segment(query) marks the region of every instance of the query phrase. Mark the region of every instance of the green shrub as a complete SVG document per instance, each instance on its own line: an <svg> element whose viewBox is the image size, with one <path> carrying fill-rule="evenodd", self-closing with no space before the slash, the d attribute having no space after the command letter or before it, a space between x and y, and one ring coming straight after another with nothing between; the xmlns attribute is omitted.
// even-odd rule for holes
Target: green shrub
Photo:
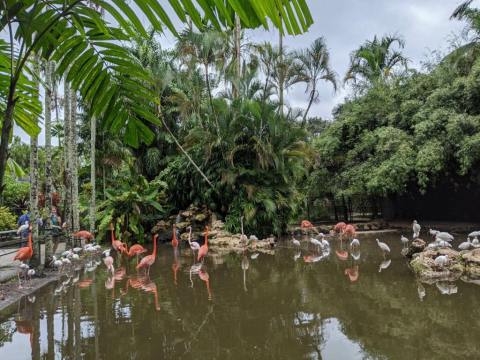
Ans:
<svg viewBox="0 0 480 360"><path fill-rule="evenodd" d="M16 228L16 217L8 208L4 207L0 207L0 231L11 230Z"/></svg>

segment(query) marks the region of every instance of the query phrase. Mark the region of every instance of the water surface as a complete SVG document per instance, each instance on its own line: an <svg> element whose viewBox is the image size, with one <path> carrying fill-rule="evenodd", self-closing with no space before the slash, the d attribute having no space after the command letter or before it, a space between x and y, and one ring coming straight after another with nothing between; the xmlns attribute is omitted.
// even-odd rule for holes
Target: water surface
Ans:
<svg viewBox="0 0 480 360"><path fill-rule="evenodd" d="M148 278L136 275L135 261L119 263L115 278L108 278L103 265L93 272L83 273L75 284L55 284L37 293L35 299L25 299L0 316L0 359L191 359L479 359L480 349L478 338L480 328L479 285L458 281L454 286L417 283L400 254L401 245L398 234L384 234L380 238L389 244L392 250L390 266L383 258L372 236L360 235L361 242L360 259L355 261L349 253L346 260L338 241L333 241L330 256L314 263L306 263L303 256L317 256L304 242L301 255L287 243L281 243L273 255L260 254L257 259L250 259L251 253L209 257L200 273L190 272L193 261L190 250L183 248L176 258L170 246L161 246L157 260ZM451 295L440 294L448 288Z"/></svg>

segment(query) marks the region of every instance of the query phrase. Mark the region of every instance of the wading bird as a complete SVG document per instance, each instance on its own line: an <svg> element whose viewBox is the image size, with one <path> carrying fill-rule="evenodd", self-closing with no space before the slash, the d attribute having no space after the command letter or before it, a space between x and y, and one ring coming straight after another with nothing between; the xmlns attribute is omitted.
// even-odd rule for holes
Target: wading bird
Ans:
<svg viewBox="0 0 480 360"><path fill-rule="evenodd" d="M336 233L343 234L344 231L347 225L345 222L339 222L334 226L334 230Z"/></svg>
<svg viewBox="0 0 480 360"><path fill-rule="evenodd" d="M114 250L121 254L122 253L126 252L126 249L124 244L120 241L115 239L115 235L114 231L113 224L110 224L111 236L111 240L112 246Z"/></svg>
<svg viewBox="0 0 480 360"><path fill-rule="evenodd" d="M414 239L418 238L420 234L421 228L420 224L418 224L417 220L413 220L412 226L413 234L413 239Z"/></svg>
<svg viewBox="0 0 480 360"><path fill-rule="evenodd" d="M436 238L441 240L450 242L454 240L454 236L447 232L439 232L435 234L435 236Z"/></svg>
<svg viewBox="0 0 480 360"><path fill-rule="evenodd" d="M29 228L28 243L27 247L23 247L18 250L14 258L14 260L18 260L24 263L28 262L32 257L33 256L32 237L32 230L31 225ZM19 284L20 282L20 277L19 279ZM21 285L20 283L19 288Z"/></svg>
<svg viewBox="0 0 480 360"><path fill-rule="evenodd" d="M177 248L179 243L177 238L176 231L176 224L173 224L172 240L171 241L172 247L176 249Z"/></svg>
<svg viewBox="0 0 480 360"><path fill-rule="evenodd" d="M472 241L472 245L475 249L476 248L480 247L480 242L477 236L476 235Z"/></svg>
<svg viewBox="0 0 480 360"><path fill-rule="evenodd" d="M199 278L203 281L204 281L207 289L208 296L208 300L212 301L212 295L209 282L209 274L205 271L202 269L200 269L198 273Z"/></svg>
<svg viewBox="0 0 480 360"><path fill-rule="evenodd" d="M241 229L240 242L240 243L244 245L246 245L248 241L248 239L246 235L244 234L244 230L243 221L244 217L242 215L240 218Z"/></svg>
<svg viewBox="0 0 480 360"><path fill-rule="evenodd" d="M386 254L389 253L390 253L390 249L388 245L386 243L382 242L378 239L376 239L377 244L382 251L384 257L385 259Z"/></svg>
<svg viewBox="0 0 480 360"><path fill-rule="evenodd" d="M153 235L153 240L154 246L152 254L150 255L145 256L136 267L137 270L142 269L144 269L147 274L148 275L149 275L150 267L155 263L157 252L157 242L158 234L154 234L156 235Z"/></svg>
<svg viewBox="0 0 480 360"><path fill-rule="evenodd" d="M298 248L300 248L301 244L299 240L298 240L294 237L294 233L292 233L292 240L291 240L293 245Z"/></svg>
<svg viewBox="0 0 480 360"><path fill-rule="evenodd" d="M71 235L75 238L82 239L90 241L94 240L94 235L90 233L91 232L85 230L81 230L81 231L76 232Z"/></svg>
<svg viewBox="0 0 480 360"><path fill-rule="evenodd" d="M440 255L435 258L434 262L437 267L443 268L448 265L448 260L449 262L448 255Z"/></svg>
<svg viewBox="0 0 480 360"><path fill-rule="evenodd" d="M107 252L104 252L105 258L104 256L103 261L108 271L112 274L114 273L114 264L113 266L114 261L110 254L110 252L108 249Z"/></svg>
<svg viewBox="0 0 480 360"><path fill-rule="evenodd" d="M128 247L126 247L126 253L128 256L130 258L134 256L136 256L137 262L138 265L140 255L147 252L147 251L142 245L138 244L133 244L128 250Z"/></svg>
<svg viewBox="0 0 480 360"><path fill-rule="evenodd" d="M355 225L349 224L345 226L343 233L349 238L353 238L356 234L356 230L354 226Z"/></svg>
<svg viewBox="0 0 480 360"><path fill-rule="evenodd" d="M400 239L402 243L404 248L408 245L409 239L407 238L403 235L401 235L401 239Z"/></svg>
<svg viewBox="0 0 480 360"><path fill-rule="evenodd" d="M200 248L200 246L198 242L190 240L192 239L192 226L190 226L187 228L189 231L188 239L189 245L193 253L194 260L195 262L195 252L198 252Z"/></svg>
<svg viewBox="0 0 480 360"><path fill-rule="evenodd" d="M208 252L208 233L209 229L207 225L205 228L204 243L200 248L198 252L197 261L199 261L201 260L203 264L203 260L206 256Z"/></svg>
<svg viewBox="0 0 480 360"><path fill-rule="evenodd" d="M460 245L459 243L458 249L461 250L467 250L471 248L472 246L472 244L469 237L468 239L467 237L467 241L463 242Z"/></svg>
<svg viewBox="0 0 480 360"><path fill-rule="evenodd" d="M360 247L360 241L356 238L354 238L350 243L350 247L351 249L355 249Z"/></svg>

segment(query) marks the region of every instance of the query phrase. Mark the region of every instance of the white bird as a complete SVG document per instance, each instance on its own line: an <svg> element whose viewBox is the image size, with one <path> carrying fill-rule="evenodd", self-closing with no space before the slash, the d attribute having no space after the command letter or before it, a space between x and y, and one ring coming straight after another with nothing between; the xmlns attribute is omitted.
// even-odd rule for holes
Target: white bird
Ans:
<svg viewBox="0 0 480 360"><path fill-rule="evenodd" d="M448 255L440 255L435 258L434 262L437 267L441 267L442 268L448 265Z"/></svg>
<svg viewBox="0 0 480 360"><path fill-rule="evenodd" d="M454 240L454 236L447 232L439 232L435 234L436 238L438 238L438 239L450 242Z"/></svg>
<svg viewBox="0 0 480 360"><path fill-rule="evenodd" d="M459 250L466 250L470 249L473 246L471 240L470 242L470 238L467 238L467 241L461 243L458 247Z"/></svg>
<svg viewBox="0 0 480 360"><path fill-rule="evenodd" d="M300 248L301 244L300 241L295 238L293 232L292 234L292 240L291 240L293 245L298 248Z"/></svg>
<svg viewBox="0 0 480 360"><path fill-rule="evenodd" d="M391 259L386 260L382 261L382 262L379 267L379 273L388 268L391 264Z"/></svg>
<svg viewBox="0 0 480 360"><path fill-rule="evenodd" d="M442 240L441 240L437 238L436 240L435 240L438 245L438 247L443 248L451 248L452 246L449 242Z"/></svg>
<svg viewBox="0 0 480 360"><path fill-rule="evenodd" d="M20 226L17 230L17 235L29 229L29 222L27 221L26 220L25 224Z"/></svg>
<svg viewBox="0 0 480 360"><path fill-rule="evenodd" d="M471 237L476 237L480 236L480 231L474 231L469 234L468 235L469 239Z"/></svg>
<svg viewBox="0 0 480 360"><path fill-rule="evenodd" d="M248 240L247 236L244 234L243 219L245 217L241 216L240 218L241 226L241 230L240 241L242 244L246 244Z"/></svg>
<svg viewBox="0 0 480 360"><path fill-rule="evenodd" d="M301 257L301 253L299 250L294 256L294 261L296 261Z"/></svg>
<svg viewBox="0 0 480 360"><path fill-rule="evenodd" d="M191 241L192 235L192 227L190 226L186 229L189 229L189 233L188 240L190 247L193 253L195 259L195 252L199 250L200 248L200 247L199 243L195 241Z"/></svg>
<svg viewBox="0 0 480 360"><path fill-rule="evenodd" d="M314 247L318 248L317 249L322 246L322 243L318 240L314 238L310 238L310 243L314 245Z"/></svg>
<svg viewBox="0 0 480 360"><path fill-rule="evenodd" d="M439 249L438 248L439 246L437 242L434 241L434 242L429 243L426 247L426 249L433 250Z"/></svg>
<svg viewBox="0 0 480 360"><path fill-rule="evenodd" d="M75 254L76 254L80 253L83 249L80 247L76 247L72 249Z"/></svg>
<svg viewBox="0 0 480 360"><path fill-rule="evenodd" d="M378 239L376 239L377 245L379 246L383 253L383 254L385 258L386 253L390 253L390 249L388 245L386 243L382 242Z"/></svg>
<svg viewBox="0 0 480 360"><path fill-rule="evenodd" d="M258 241L258 238L254 235L250 235L249 240L252 241Z"/></svg>
<svg viewBox="0 0 480 360"><path fill-rule="evenodd" d="M61 260L64 266L65 265L71 265L71 261L67 258L62 258Z"/></svg>
<svg viewBox="0 0 480 360"><path fill-rule="evenodd" d="M403 247L407 246L408 245L409 239L407 238L403 235L401 235L401 241L403 245Z"/></svg>
<svg viewBox="0 0 480 360"><path fill-rule="evenodd" d="M79 255L75 253L75 254L72 255L71 259L75 261L79 261L80 259Z"/></svg>
<svg viewBox="0 0 480 360"><path fill-rule="evenodd" d="M52 256L52 258L51 265L57 270L58 270L63 267L63 262L55 257L56 256Z"/></svg>
<svg viewBox="0 0 480 360"><path fill-rule="evenodd" d="M110 256L110 249L106 249L108 250L104 250L102 253L102 256L105 257Z"/></svg>
<svg viewBox="0 0 480 360"><path fill-rule="evenodd" d="M73 254L74 253L70 250L66 250L68 251L65 251L60 255L65 258L70 258Z"/></svg>
<svg viewBox="0 0 480 360"><path fill-rule="evenodd" d="M440 234L440 231L431 229L429 229L429 234L433 236L436 236L439 232Z"/></svg>
<svg viewBox="0 0 480 360"><path fill-rule="evenodd" d="M255 253L253 254L249 257L253 260L257 259L259 255L259 253Z"/></svg>
<svg viewBox="0 0 480 360"><path fill-rule="evenodd" d="M420 224L418 224L417 220L414 220L412 225L413 235L413 239L414 239L418 238L420 234L421 228Z"/></svg>
<svg viewBox="0 0 480 360"><path fill-rule="evenodd" d="M472 246L476 248L480 247L480 242L477 236L476 235L472 241Z"/></svg>
<svg viewBox="0 0 480 360"><path fill-rule="evenodd" d="M33 269L29 269L27 272L28 281L31 282L31 278L36 274L36 271Z"/></svg>
<svg viewBox="0 0 480 360"><path fill-rule="evenodd" d="M360 247L360 241L356 238L354 238L350 243L350 248L356 248Z"/></svg>
<svg viewBox="0 0 480 360"><path fill-rule="evenodd" d="M330 248L330 244L326 239L322 238L321 242L321 246L323 250L329 249Z"/></svg>

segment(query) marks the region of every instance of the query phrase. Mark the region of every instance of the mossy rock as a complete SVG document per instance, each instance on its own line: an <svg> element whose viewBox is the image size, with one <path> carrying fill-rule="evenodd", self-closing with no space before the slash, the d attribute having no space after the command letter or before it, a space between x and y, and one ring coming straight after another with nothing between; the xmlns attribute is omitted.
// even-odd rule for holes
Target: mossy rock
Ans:
<svg viewBox="0 0 480 360"><path fill-rule="evenodd" d="M201 213L199 214L198 214L194 217L195 221L199 222L203 222L207 219L207 215L202 213Z"/></svg>

